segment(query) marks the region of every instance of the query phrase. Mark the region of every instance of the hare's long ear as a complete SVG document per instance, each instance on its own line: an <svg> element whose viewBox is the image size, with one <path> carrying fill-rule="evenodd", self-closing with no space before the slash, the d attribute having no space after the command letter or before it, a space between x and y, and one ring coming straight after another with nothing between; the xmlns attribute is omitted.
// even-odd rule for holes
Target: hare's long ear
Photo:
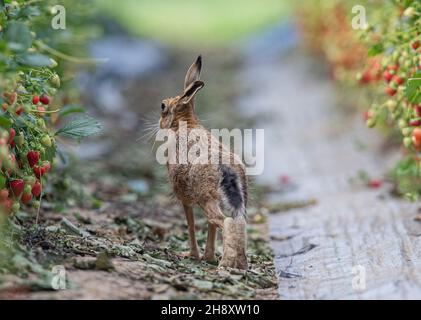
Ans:
<svg viewBox="0 0 421 320"><path fill-rule="evenodd" d="M186 104L190 102L194 97L199 90L203 88L205 82L198 80L190 84L185 90L183 94L180 99L182 100L183 104Z"/></svg>
<svg viewBox="0 0 421 320"><path fill-rule="evenodd" d="M184 90L185 90L195 81L199 80L202 66L202 59L201 55L199 55L194 63L189 68L185 77L184 86Z"/></svg>

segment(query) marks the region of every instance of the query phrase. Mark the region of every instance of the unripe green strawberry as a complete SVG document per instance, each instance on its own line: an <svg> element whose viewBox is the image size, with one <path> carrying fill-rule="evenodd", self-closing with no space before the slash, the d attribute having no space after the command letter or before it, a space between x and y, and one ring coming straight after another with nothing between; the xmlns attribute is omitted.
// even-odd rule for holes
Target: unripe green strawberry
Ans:
<svg viewBox="0 0 421 320"><path fill-rule="evenodd" d="M58 64L54 59L50 58L50 62L51 62L49 66L49 67L54 68L57 66L58 66Z"/></svg>
<svg viewBox="0 0 421 320"><path fill-rule="evenodd" d="M412 64L412 61L409 59L407 59L404 63L404 68L407 69L411 68Z"/></svg>
<svg viewBox="0 0 421 320"><path fill-rule="evenodd" d="M410 137L405 137L403 140L404 145L407 149L408 148L412 145L412 138Z"/></svg>
<svg viewBox="0 0 421 320"><path fill-rule="evenodd" d="M11 170L15 168L13 167L15 167L11 157L9 156L11 155L6 155L8 156L4 157L3 162L3 167L7 170Z"/></svg>
<svg viewBox="0 0 421 320"><path fill-rule="evenodd" d="M36 178L33 176L25 176L24 179L25 184L32 186L36 183Z"/></svg>
<svg viewBox="0 0 421 320"><path fill-rule="evenodd" d="M408 127L402 129L402 134L405 136L410 136L412 132L412 128Z"/></svg>
<svg viewBox="0 0 421 320"><path fill-rule="evenodd" d="M18 146L21 147L22 147L22 146L24 143L24 136L23 132L19 132L21 133L19 135L15 137L15 141Z"/></svg>
<svg viewBox="0 0 421 320"><path fill-rule="evenodd" d="M36 121L37 125L38 126L42 128L45 128L46 127L45 122L42 118L38 118Z"/></svg>
<svg viewBox="0 0 421 320"><path fill-rule="evenodd" d="M376 124L376 120L373 116L372 118L369 118L366 122L366 123L369 128L373 128Z"/></svg>
<svg viewBox="0 0 421 320"><path fill-rule="evenodd" d="M400 52L398 52L397 50L393 52L392 56L392 60L396 62L398 60L400 56Z"/></svg>
<svg viewBox="0 0 421 320"><path fill-rule="evenodd" d="M408 7L403 13L403 15L407 17L412 18L415 16L416 12L416 10L412 7Z"/></svg>
<svg viewBox="0 0 421 320"><path fill-rule="evenodd" d="M17 213L20 209L20 205L19 202L15 201L12 206L12 211L13 213Z"/></svg>
<svg viewBox="0 0 421 320"><path fill-rule="evenodd" d="M51 83L54 87L59 88L60 86L60 78L56 73L50 80Z"/></svg>
<svg viewBox="0 0 421 320"><path fill-rule="evenodd" d="M47 135L46 135L42 137L41 142L45 147L50 147L52 146L52 142L50 137Z"/></svg>
<svg viewBox="0 0 421 320"><path fill-rule="evenodd" d="M33 201L33 206L36 210L37 209L40 207L40 202L38 201Z"/></svg>
<svg viewBox="0 0 421 320"><path fill-rule="evenodd" d="M407 122L405 120L401 119L400 119L398 123L399 128L404 129L402 128L407 127Z"/></svg>
<svg viewBox="0 0 421 320"><path fill-rule="evenodd" d="M25 193L31 193L31 189L32 189L30 185L25 184L24 189L23 193L24 192Z"/></svg>
<svg viewBox="0 0 421 320"><path fill-rule="evenodd" d="M386 103L387 108L392 112L394 112L395 111L397 106L397 102L395 100L389 99Z"/></svg>

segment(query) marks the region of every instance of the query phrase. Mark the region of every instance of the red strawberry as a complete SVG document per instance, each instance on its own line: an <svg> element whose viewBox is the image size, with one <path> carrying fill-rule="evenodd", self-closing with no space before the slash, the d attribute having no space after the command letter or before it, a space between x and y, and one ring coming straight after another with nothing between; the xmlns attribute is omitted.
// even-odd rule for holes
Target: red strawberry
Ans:
<svg viewBox="0 0 421 320"><path fill-rule="evenodd" d="M45 105L48 105L50 101L49 97L46 95L42 95L40 99L40 102Z"/></svg>
<svg viewBox="0 0 421 320"><path fill-rule="evenodd" d="M4 200L1 200L0 203L0 211L2 211L7 214L10 214L12 209L13 203L14 202L10 199L8 198Z"/></svg>
<svg viewBox="0 0 421 320"><path fill-rule="evenodd" d="M9 133L9 138L8 142L10 145L13 141L16 134L16 131L12 128L10 128Z"/></svg>
<svg viewBox="0 0 421 320"><path fill-rule="evenodd" d="M373 79L371 73L369 71L365 71L362 76L360 80L360 83L365 84L366 84L370 83Z"/></svg>
<svg viewBox="0 0 421 320"><path fill-rule="evenodd" d="M397 71L399 67L397 66L399 65L393 64L388 66L387 65L387 70L392 71L390 70Z"/></svg>
<svg viewBox="0 0 421 320"><path fill-rule="evenodd" d="M414 108L418 116L421 117L421 105L416 105Z"/></svg>
<svg viewBox="0 0 421 320"><path fill-rule="evenodd" d="M24 193L21 198L22 203L27 204L31 201L33 196L32 193Z"/></svg>
<svg viewBox="0 0 421 320"><path fill-rule="evenodd" d="M13 194L17 197L19 197L22 193L24 189L24 182L22 179L18 179L10 182L10 184Z"/></svg>
<svg viewBox="0 0 421 320"><path fill-rule="evenodd" d="M0 190L0 201L3 200L7 199L9 196L9 191L7 189L4 189Z"/></svg>
<svg viewBox="0 0 421 320"><path fill-rule="evenodd" d="M24 109L23 106L18 106L18 107L15 112L17 116L19 116L23 113Z"/></svg>
<svg viewBox="0 0 421 320"><path fill-rule="evenodd" d="M409 122L410 126L412 126L417 127L421 125L421 120L412 120Z"/></svg>
<svg viewBox="0 0 421 320"><path fill-rule="evenodd" d="M363 118L365 122L373 116L373 112L370 110L366 110L368 111L363 112Z"/></svg>
<svg viewBox="0 0 421 320"><path fill-rule="evenodd" d="M383 76L386 82L388 83L392 80L393 76L387 69L385 72L384 70Z"/></svg>
<svg viewBox="0 0 421 320"><path fill-rule="evenodd" d="M16 92L5 92L3 95L6 101L9 105L13 105L16 102L17 94Z"/></svg>
<svg viewBox="0 0 421 320"><path fill-rule="evenodd" d="M33 95L32 102L34 105L38 104L40 100L39 96L35 95L34 97Z"/></svg>
<svg viewBox="0 0 421 320"><path fill-rule="evenodd" d="M46 173L46 169L43 165L43 167L35 166L33 167L33 171L36 177L39 179Z"/></svg>
<svg viewBox="0 0 421 320"><path fill-rule="evenodd" d="M51 166L50 162L46 161L43 165L42 168L46 171L44 172L49 172L51 170Z"/></svg>
<svg viewBox="0 0 421 320"><path fill-rule="evenodd" d="M421 128L418 128L418 127L414 129L412 133L412 140L414 147L419 148L421 145Z"/></svg>
<svg viewBox="0 0 421 320"><path fill-rule="evenodd" d="M41 185L39 181L36 181L32 187L31 192L34 197L39 197L41 193Z"/></svg>
<svg viewBox="0 0 421 320"><path fill-rule="evenodd" d="M40 158L40 155L38 151L34 151L32 150L28 152L27 155L28 162L31 168L36 164L37 164Z"/></svg>
<svg viewBox="0 0 421 320"><path fill-rule="evenodd" d="M286 175L281 175L279 178L281 184L288 184L290 181L290 176Z"/></svg>
<svg viewBox="0 0 421 320"><path fill-rule="evenodd" d="M373 180L369 181L369 184L368 184L370 188L377 188L381 187L382 183L382 181L378 179L371 179Z"/></svg>
<svg viewBox="0 0 421 320"><path fill-rule="evenodd" d="M391 87L387 87L385 90L385 91L389 96L393 96L397 93L397 89L395 89Z"/></svg>
<svg viewBox="0 0 421 320"><path fill-rule="evenodd" d="M417 50L420 46L420 41L418 40L413 42L412 41L411 47L415 50Z"/></svg>
<svg viewBox="0 0 421 320"><path fill-rule="evenodd" d="M400 85L404 83L404 79L401 77L397 76L393 76L393 79L392 79L396 84Z"/></svg>

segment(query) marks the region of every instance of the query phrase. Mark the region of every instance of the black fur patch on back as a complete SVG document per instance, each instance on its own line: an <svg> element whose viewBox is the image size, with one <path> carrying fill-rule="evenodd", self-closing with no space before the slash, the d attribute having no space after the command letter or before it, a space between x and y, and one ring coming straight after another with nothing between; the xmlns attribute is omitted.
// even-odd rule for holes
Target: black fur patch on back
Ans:
<svg viewBox="0 0 421 320"><path fill-rule="evenodd" d="M242 191L239 187L239 184L237 175L229 166L225 165L220 165L220 170L222 174L222 178L221 185L228 200L230 204L234 210L239 210L243 203Z"/></svg>

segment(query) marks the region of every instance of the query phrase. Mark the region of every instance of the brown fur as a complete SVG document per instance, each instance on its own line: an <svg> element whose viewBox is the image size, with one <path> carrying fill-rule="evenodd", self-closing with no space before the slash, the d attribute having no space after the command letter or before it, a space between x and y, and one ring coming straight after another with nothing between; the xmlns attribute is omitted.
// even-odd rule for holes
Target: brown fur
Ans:
<svg viewBox="0 0 421 320"><path fill-rule="evenodd" d="M202 208L208 221L208 236L203 260L214 261L216 232L217 228L223 230L223 255L219 266L247 269L246 248L246 221L244 216L247 199L247 180L245 174L245 168L238 156L232 153L205 129L200 123L195 113L194 96L205 84L199 80L201 68L201 56L193 63L186 74L183 93L173 98L163 99L162 104L162 112L159 124L162 129L171 129L176 133L177 143L177 164L167 164L169 180L176 196L181 202L184 208L188 225L190 244L190 255L196 258L200 255L196 240L192 206L197 205ZM229 170L235 174L241 187L243 201L241 214L233 219L225 216L222 212L227 201L221 188L222 175L218 162L199 164L194 163L178 164L178 155L179 125L179 121L186 121L188 133L195 129L202 131L197 144L207 143L209 155L207 160L211 159L211 148L218 151L216 157L226 156L230 159ZM186 152L190 151L195 142L189 142Z"/></svg>

